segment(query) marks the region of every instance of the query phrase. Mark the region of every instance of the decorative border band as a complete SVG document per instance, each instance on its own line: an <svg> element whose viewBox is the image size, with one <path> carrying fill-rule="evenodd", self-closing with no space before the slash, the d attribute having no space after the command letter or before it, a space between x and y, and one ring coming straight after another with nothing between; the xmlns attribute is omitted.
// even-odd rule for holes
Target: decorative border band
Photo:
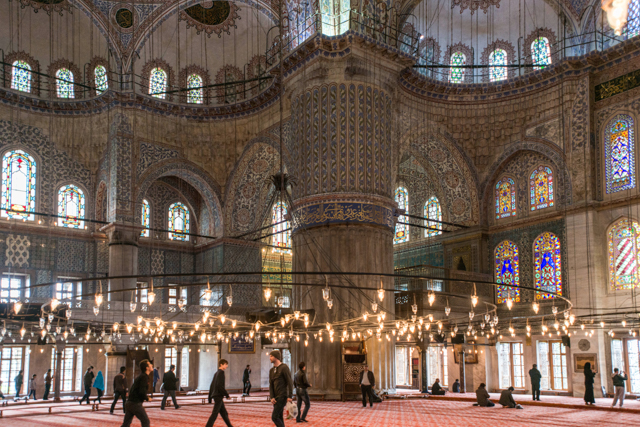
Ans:
<svg viewBox="0 0 640 427"><path fill-rule="evenodd" d="M383 226L394 229L393 213L392 209L385 207L368 203L355 202L321 202L319 203L305 206L297 209L296 214L297 220L294 228L294 232L302 228L307 228L324 225L333 224L344 224L348 223L359 224L365 224Z"/></svg>

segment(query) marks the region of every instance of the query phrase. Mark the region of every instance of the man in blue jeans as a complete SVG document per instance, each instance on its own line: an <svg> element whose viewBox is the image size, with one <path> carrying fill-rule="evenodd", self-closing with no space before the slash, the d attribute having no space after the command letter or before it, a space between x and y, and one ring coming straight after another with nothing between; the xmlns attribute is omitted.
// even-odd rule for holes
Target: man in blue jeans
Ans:
<svg viewBox="0 0 640 427"><path fill-rule="evenodd" d="M110 410L110 414L113 414L116 404L119 398L121 398L123 403L123 412L125 411L126 395L126 379L125 377L126 367L122 366L120 369L120 373L114 377L113 385L114 393L114 399L111 406Z"/></svg>
<svg viewBox="0 0 640 427"><path fill-rule="evenodd" d="M283 416L283 411L288 401L292 403L293 385L290 371L287 365L281 362L282 355L279 350L273 350L270 354L270 362L275 366L269 372L269 384L270 400L273 406L272 420L276 427L285 427Z"/></svg>
<svg viewBox="0 0 640 427"><path fill-rule="evenodd" d="M84 376L84 383L85 393L83 397L80 402L80 406L86 398L87 404L90 404L90 398L93 379L95 376L93 373L93 366L89 366L91 367L88 367L86 372Z"/></svg>
<svg viewBox="0 0 640 427"><path fill-rule="evenodd" d="M294 386L296 389L297 402L298 414L296 420L297 423L303 422L307 422L306 417L310 407L310 401L307 389L312 386L308 382L306 374L306 366L305 362L299 362L299 371L295 374L294 379ZM304 413L301 412L301 408L304 401L305 407Z"/></svg>

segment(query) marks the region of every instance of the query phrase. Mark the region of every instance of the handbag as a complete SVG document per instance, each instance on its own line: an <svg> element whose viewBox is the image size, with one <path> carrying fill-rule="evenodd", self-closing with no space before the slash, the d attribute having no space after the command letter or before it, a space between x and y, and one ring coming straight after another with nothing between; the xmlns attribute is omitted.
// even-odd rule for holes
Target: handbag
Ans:
<svg viewBox="0 0 640 427"><path fill-rule="evenodd" d="M285 409L287 413L286 419L291 419L297 417L298 413L298 409L296 405L293 404L293 402L287 402Z"/></svg>

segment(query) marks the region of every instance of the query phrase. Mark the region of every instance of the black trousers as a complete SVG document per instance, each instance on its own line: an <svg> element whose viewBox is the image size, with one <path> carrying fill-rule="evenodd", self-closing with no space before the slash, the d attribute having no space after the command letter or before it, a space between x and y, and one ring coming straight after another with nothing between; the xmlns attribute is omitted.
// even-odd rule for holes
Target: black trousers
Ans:
<svg viewBox="0 0 640 427"><path fill-rule="evenodd" d="M123 412L127 412L125 411L126 395L126 391L122 392L123 393L116 391L114 393L114 399L111 406L110 411L112 414L119 398L122 398L123 408Z"/></svg>
<svg viewBox="0 0 640 427"><path fill-rule="evenodd" d="M247 394L248 395L250 393L251 385L250 381L248 381L244 383L243 392L243 394Z"/></svg>
<svg viewBox="0 0 640 427"><path fill-rule="evenodd" d="M285 427L283 415L283 411L286 405L287 401L287 397L278 397L275 404L273 405L272 420L275 426L280 427Z"/></svg>
<svg viewBox="0 0 640 427"><path fill-rule="evenodd" d="M97 402L101 403L101 398L104 394L104 391L99 389L95 389L97 390L97 397L94 401L94 404L97 400Z"/></svg>
<svg viewBox="0 0 640 427"><path fill-rule="evenodd" d="M123 423L121 427L130 427L131 424L134 417L138 418L141 424L141 427L150 427L150 422L142 403L134 402L126 402L125 407L125 415Z"/></svg>
<svg viewBox="0 0 640 427"><path fill-rule="evenodd" d="M20 390L22 386L22 383L14 383L16 391L15 397L18 398L20 395Z"/></svg>
<svg viewBox="0 0 640 427"><path fill-rule="evenodd" d="M540 400L540 386L539 384L537 385L532 385L532 390L533 400Z"/></svg>
<svg viewBox="0 0 640 427"><path fill-rule="evenodd" d="M91 387L86 387L85 385L85 393L83 397L80 402L80 405L86 398L88 404L90 403Z"/></svg>
<svg viewBox="0 0 640 427"><path fill-rule="evenodd" d="M445 395L445 390L440 390L436 392L432 392L432 395Z"/></svg>
<svg viewBox="0 0 640 427"><path fill-rule="evenodd" d="M214 397L214 407L211 415L205 427L212 427L217 418L219 414L228 427L233 427L229 419L227 411L224 404L223 397Z"/></svg>
<svg viewBox="0 0 640 427"><path fill-rule="evenodd" d="M45 384L45 391L43 396L43 400L48 400L49 392L50 394L51 384Z"/></svg>
<svg viewBox="0 0 640 427"><path fill-rule="evenodd" d="M172 400L173 403L175 408L178 409L179 407L176 400L176 391L174 390L164 390L164 395L161 404L161 409L164 409L166 405L166 402L169 396L171 396Z"/></svg>
<svg viewBox="0 0 640 427"><path fill-rule="evenodd" d="M361 385L362 395L362 399L363 407L366 407L366 401L368 395L370 406L373 406L373 397L372 386L370 385Z"/></svg>
<svg viewBox="0 0 640 427"><path fill-rule="evenodd" d="M30 398L33 394L33 399L36 400L37 400L36 395L36 391L35 389L31 389L28 397Z"/></svg>
<svg viewBox="0 0 640 427"><path fill-rule="evenodd" d="M296 420L305 420L310 407L310 401L307 389L297 388L296 390L297 402L298 414ZM303 401L305 404L305 408L304 413L300 413Z"/></svg>

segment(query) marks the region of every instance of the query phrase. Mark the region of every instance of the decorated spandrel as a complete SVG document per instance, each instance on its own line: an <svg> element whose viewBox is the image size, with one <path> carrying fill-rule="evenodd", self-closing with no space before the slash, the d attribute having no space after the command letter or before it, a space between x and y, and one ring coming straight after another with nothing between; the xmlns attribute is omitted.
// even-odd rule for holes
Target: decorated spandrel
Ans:
<svg viewBox="0 0 640 427"><path fill-rule="evenodd" d="M631 116L620 114L613 118L608 124L605 129L604 135L605 157L605 169L606 191L608 194L630 189L635 188L635 157L634 122Z"/></svg>
<svg viewBox="0 0 640 427"><path fill-rule="evenodd" d="M545 232L537 238L534 243L534 264L535 288L544 292L540 292L536 292L536 299L549 299L555 296L545 292L551 292L562 296L561 252L560 241L552 232Z"/></svg>
<svg viewBox="0 0 640 427"><path fill-rule="evenodd" d="M102 65L98 65L94 71L95 84L96 90L96 95L100 95L108 90L108 80L106 68Z"/></svg>
<svg viewBox="0 0 640 427"><path fill-rule="evenodd" d="M639 256L640 240L640 225L635 221L631 221L625 218L618 221L611 229L608 234L608 252L609 274L610 290L618 290L633 289L640 286Z"/></svg>
<svg viewBox="0 0 640 427"><path fill-rule="evenodd" d="M163 69L159 68L153 68L150 74L149 87L149 94L157 98L161 99L165 99L166 95L167 85L167 74Z"/></svg>
<svg viewBox="0 0 640 427"><path fill-rule="evenodd" d="M278 253L291 253L291 230L287 230L290 228L290 221L284 221L287 214L287 206L282 202L276 202L272 209L272 245L277 247L272 250Z"/></svg>
<svg viewBox="0 0 640 427"><path fill-rule="evenodd" d="M551 59L549 42L546 37L539 37L532 42L531 49L532 61L535 66L534 68L537 70L542 69L546 66L551 65Z"/></svg>
<svg viewBox="0 0 640 427"><path fill-rule="evenodd" d="M498 219L505 218L516 215L516 194L515 183L512 178L505 177L496 183L495 192L496 218Z"/></svg>
<svg viewBox="0 0 640 427"><path fill-rule="evenodd" d="M12 73L11 88L15 90L26 92L31 92L31 82L32 74L30 65L26 62L21 60L13 61L12 68Z"/></svg>
<svg viewBox="0 0 640 427"><path fill-rule="evenodd" d="M189 241L189 235L188 235L190 228L190 214L188 209L182 202L177 202L170 205L168 213L168 227L169 231L168 236L169 240L185 241Z"/></svg>
<svg viewBox="0 0 640 427"><path fill-rule="evenodd" d="M496 49L491 53L489 58L490 72L490 81L493 82L504 80L507 78L507 68L505 67L507 64L507 54L505 50L501 49Z"/></svg>
<svg viewBox="0 0 640 427"><path fill-rule="evenodd" d="M187 103L202 104L203 102L203 80L199 75L195 74L191 74L188 78L187 85L190 90L188 91L187 96Z"/></svg>
<svg viewBox="0 0 640 427"><path fill-rule="evenodd" d="M463 83L464 79L465 69L459 67L467 64L465 55L461 52L456 52L451 55L450 64L452 68L450 68L450 76L449 81L452 83Z"/></svg>
<svg viewBox="0 0 640 427"><path fill-rule="evenodd" d="M68 68L62 68L56 71L56 76L57 94L58 98L72 99L75 97L74 90L74 78L73 74Z"/></svg>
<svg viewBox="0 0 640 427"><path fill-rule="evenodd" d="M531 211L554 206L553 171L548 167L544 166L540 166L530 175L530 207Z"/></svg>
<svg viewBox="0 0 640 427"><path fill-rule="evenodd" d="M58 192L58 226L79 229L84 228L84 223L83 219L85 215L85 197L81 189L74 185L69 184L61 187Z"/></svg>
<svg viewBox="0 0 640 427"><path fill-rule="evenodd" d="M26 212L35 212L36 184L36 163L33 157L27 153L21 150L12 150L5 153L3 157L2 170L2 210L0 214L4 218L34 220L34 215Z"/></svg>
<svg viewBox="0 0 640 427"><path fill-rule="evenodd" d="M398 221L406 224L396 224L395 229L394 244L401 243L409 241L409 233L408 218L402 214L398 219ZM409 207L408 192L406 188L402 187L398 187L395 192L395 200L397 204L398 209L404 209L406 213L409 211Z"/></svg>
<svg viewBox="0 0 640 427"><path fill-rule="evenodd" d="M429 237L436 236L442 234L441 227L442 229L442 224L439 222L434 222L437 221L442 221L442 215L441 206L438 200L435 196L432 196L427 202L424 207L424 216L430 219L435 221L425 221L425 226L432 228L430 229L425 229L425 237Z"/></svg>
<svg viewBox="0 0 640 427"><path fill-rule="evenodd" d="M519 257L518 248L513 242L505 240L496 247L494 252L495 264L495 277L496 283L507 284L519 286ZM509 297L514 302L520 302L520 289L503 286L497 286L497 303L505 303Z"/></svg>
<svg viewBox="0 0 640 427"><path fill-rule="evenodd" d="M150 205L148 201L144 199L142 204L141 213L141 224L144 228L141 232L141 237L149 237L150 233L149 234L150 220Z"/></svg>

